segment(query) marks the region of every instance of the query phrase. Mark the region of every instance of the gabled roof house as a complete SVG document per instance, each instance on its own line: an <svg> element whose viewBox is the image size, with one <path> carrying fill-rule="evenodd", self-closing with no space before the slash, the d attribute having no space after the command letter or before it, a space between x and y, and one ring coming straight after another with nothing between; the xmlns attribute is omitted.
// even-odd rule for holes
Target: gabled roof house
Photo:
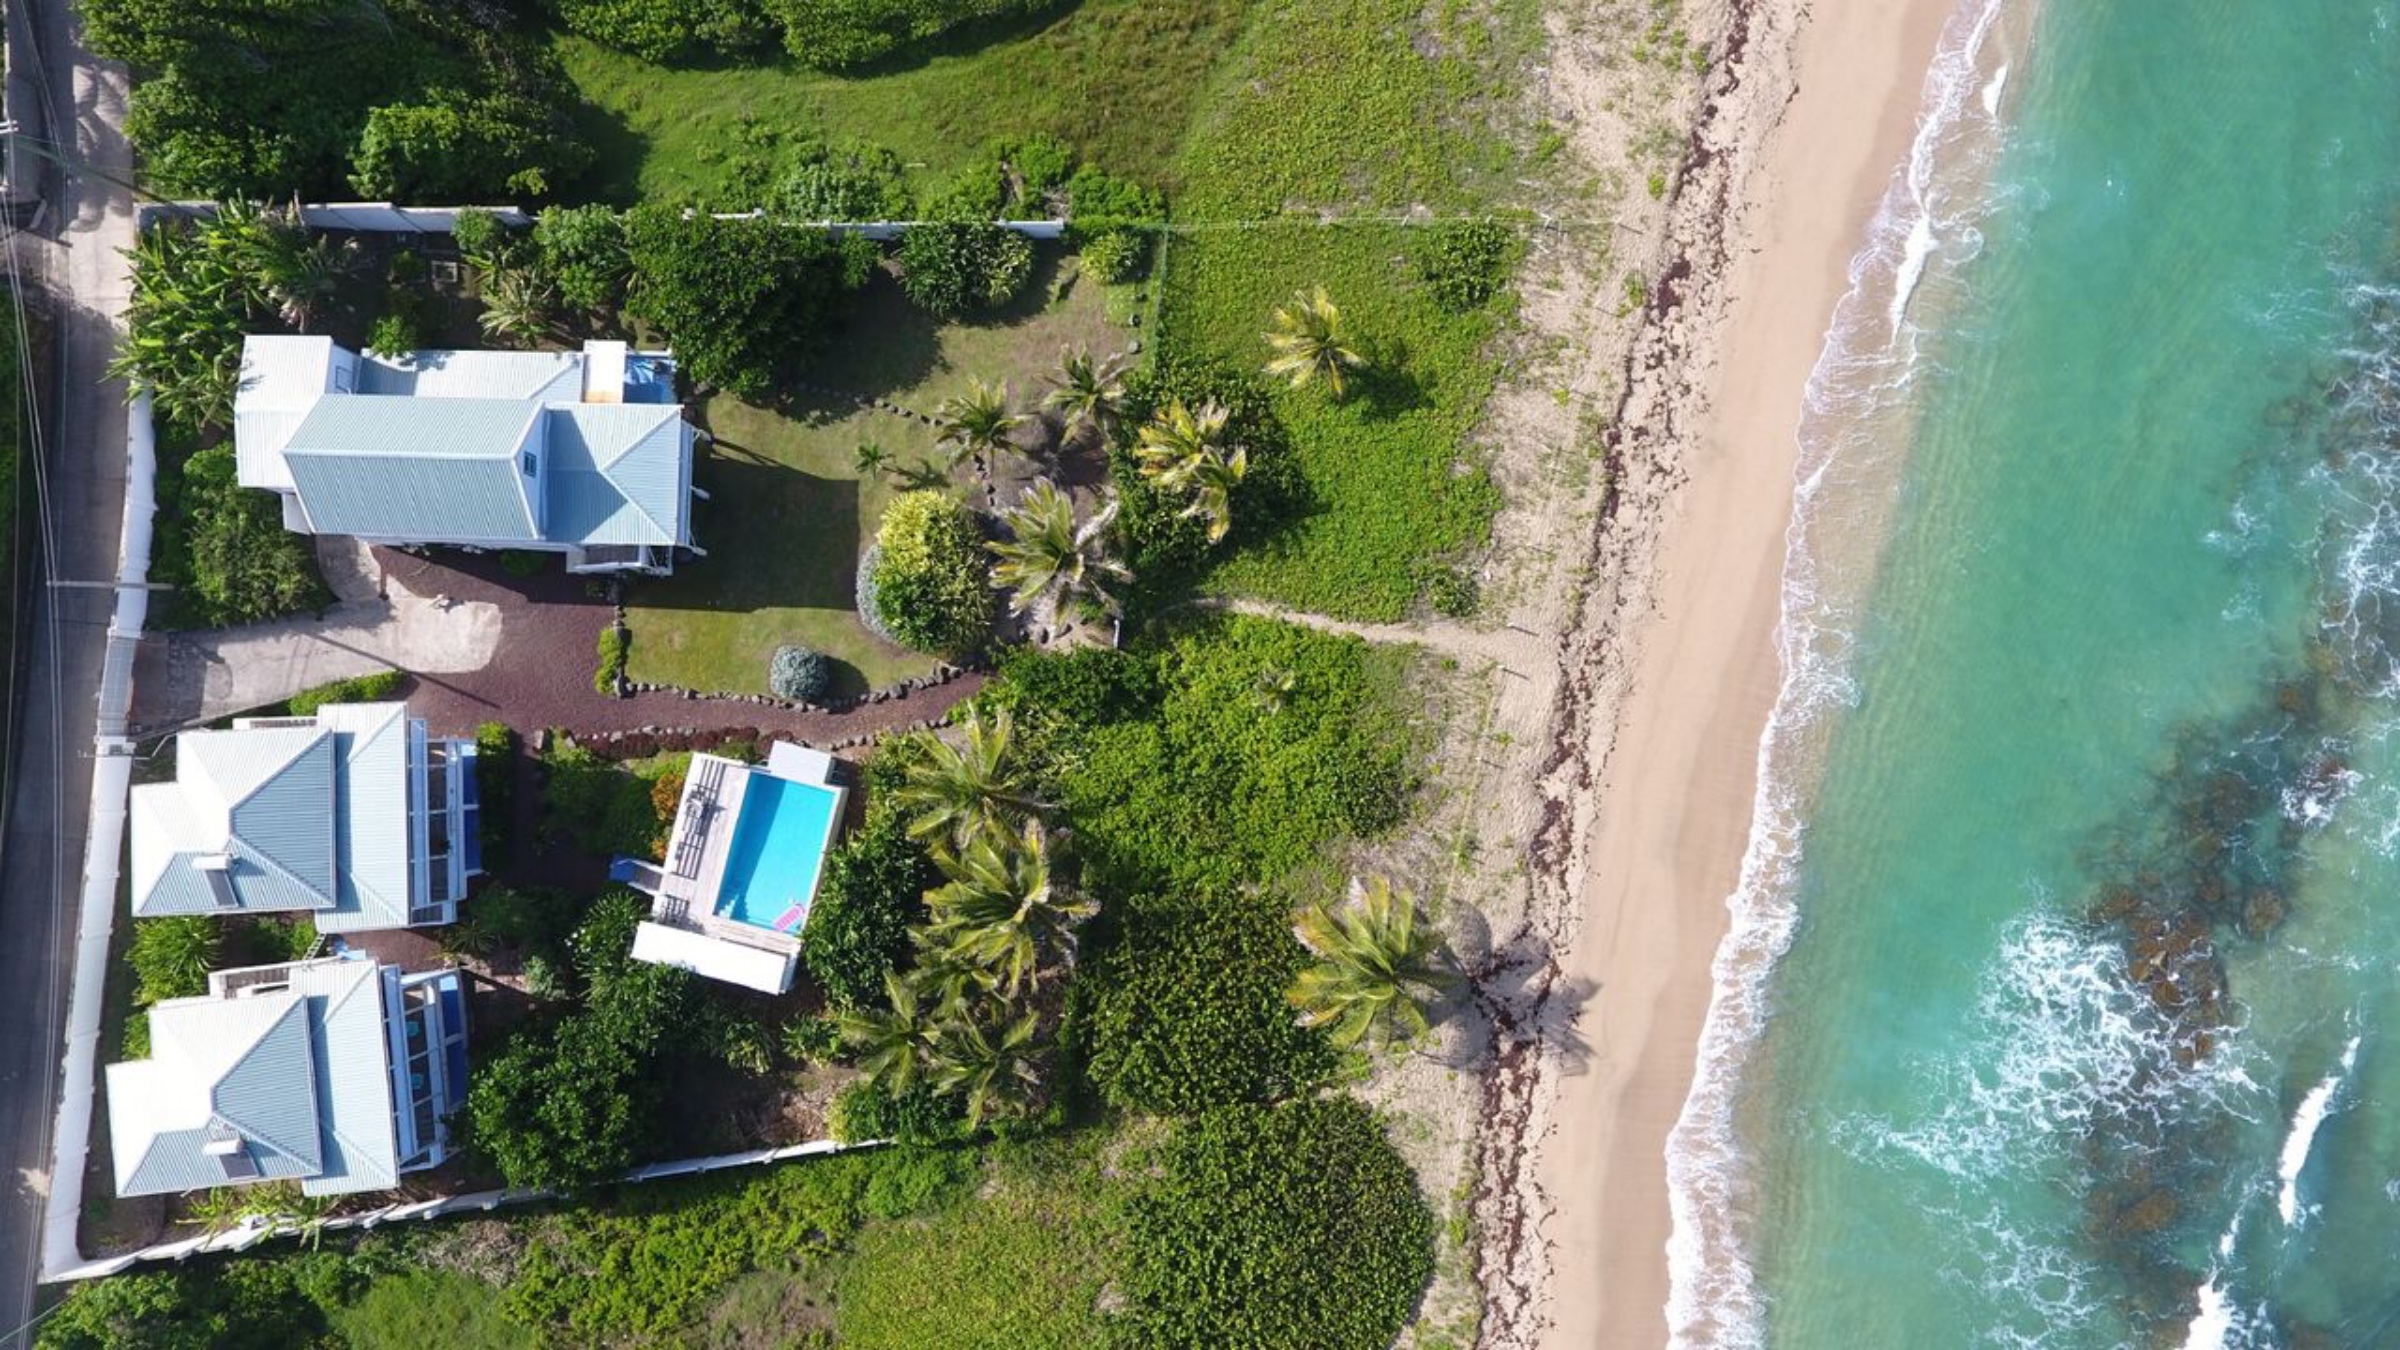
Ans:
<svg viewBox="0 0 2400 1350"><path fill-rule="evenodd" d="M630 351L626 343L595 341L574 352L417 351L395 358L355 353L322 336L246 337L235 409L237 480L282 495L285 527L300 533L343 535L394 546L436 544L563 553L570 570L587 573L671 571L678 550L696 553L691 526L695 432L673 399L673 364L667 353Z"/></svg>
<svg viewBox="0 0 2400 1350"><path fill-rule="evenodd" d="M106 1074L112 1159L119 1196L171 1193L270 1180L296 1180L307 1195L324 1196L392 1188L402 1173L438 1165L451 1151L446 1119L463 1099L466 1087L465 1014L462 983L455 969L410 974L364 959L326 959L213 973L204 996L161 1001L149 1010L151 1057L107 1066Z"/></svg>
<svg viewBox="0 0 2400 1350"><path fill-rule="evenodd" d="M230 730L189 731L177 737L175 780L131 789L131 907L135 917L308 912L319 931L333 934L454 922L468 880L480 873L474 743L431 736L404 703L328 704L309 717L238 719Z"/></svg>

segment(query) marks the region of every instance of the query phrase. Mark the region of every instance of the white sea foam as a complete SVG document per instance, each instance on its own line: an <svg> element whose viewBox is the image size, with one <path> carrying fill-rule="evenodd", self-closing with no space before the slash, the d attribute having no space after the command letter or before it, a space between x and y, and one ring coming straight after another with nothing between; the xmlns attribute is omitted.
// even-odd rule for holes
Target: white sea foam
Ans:
<svg viewBox="0 0 2400 1350"><path fill-rule="evenodd" d="M1998 118L2002 98L2010 72L2010 64L2002 62L1982 90L1981 105L1987 118Z"/></svg>
<svg viewBox="0 0 2400 1350"><path fill-rule="evenodd" d="M2354 1066L2360 1038L2353 1036L2346 1044L2337 1070L2327 1075L2304 1098L2296 1110L2279 1156L2278 1212L2286 1228L2295 1227L2302 1216L2298 1183L2316 1136L2327 1115L2336 1093Z"/></svg>
<svg viewBox="0 0 2400 1350"><path fill-rule="evenodd" d="M1850 660L1855 618L1839 586L1861 584L1822 552L1852 532L1842 520L1820 519L1850 474L1872 477L1905 450L1890 421L1904 403L1917 360L1908 306L1936 264L1974 251L1974 221L1984 205L1973 192L1947 191L1948 177L1962 169L1979 181L1999 141L1996 89L1979 116L1977 90L1988 89L1989 42L2004 11L2020 13L2032 0L1962 0L1928 72L1916 135L1849 270L1849 290L1839 305L1806 392L1793 518L1788 533L1782 609L1777 635L1784 680L1760 746L1752 829L1730 910L1729 930L1712 963L1713 993L1692 1087L1666 1148L1671 1210L1669 1326L1676 1347L1749 1347L1763 1344L1763 1302L1748 1256L1743 1217L1755 1209L1734 1115L1740 1072L1767 1019L1767 979L1792 936L1807 779L1820 756L1828 712L1851 703Z"/></svg>

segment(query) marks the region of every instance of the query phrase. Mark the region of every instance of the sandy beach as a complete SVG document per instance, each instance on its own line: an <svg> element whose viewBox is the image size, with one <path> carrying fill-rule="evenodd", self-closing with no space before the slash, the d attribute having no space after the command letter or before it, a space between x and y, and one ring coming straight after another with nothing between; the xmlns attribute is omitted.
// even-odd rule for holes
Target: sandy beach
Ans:
<svg viewBox="0 0 2400 1350"><path fill-rule="evenodd" d="M1729 96L1753 106L1718 110L1726 159L1741 155L1715 208L1723 275L1694 284L1670 350L1684 363L1633 362L1674 387L1628 400L1656 410L1627 434L1625 484L1644 539L1619 559L1632 571L1649 555L1648 587L1630 578L1615 613L1623 698L1594 697L1583 726L1600 775L1583 796L1594 808L1564 873L1580 899L1559 964L1561 988L1587 991L1534 1150L1547 1269L1540 1344L1562 1350L1656 1346L1667 1342L1669 1210L1663 1147L1687 1094L1712 987L1710 973L1752 819L1756 752L1780 679L1774 640L1803 390L1859 245L1909 141L1926 68L1952 7L1948 0L1820 0L1805 11L1775 2L1734 10L1728 27L1752 45L1782 44L1783 51L1751 51Z"/></svg>

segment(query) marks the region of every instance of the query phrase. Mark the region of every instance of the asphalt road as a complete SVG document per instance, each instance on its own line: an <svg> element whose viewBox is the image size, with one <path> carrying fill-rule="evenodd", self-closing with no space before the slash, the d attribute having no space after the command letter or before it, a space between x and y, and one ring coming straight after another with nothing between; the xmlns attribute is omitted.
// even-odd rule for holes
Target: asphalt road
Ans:
<svg viewBox="0 0 2400 1350"><path fill-rule="evenodd" d="M67 0L37 0L26 8L35 40L31 50L44 120L20 119L92 172L51 169L43 188L47 211L39 228L15 241L20 272L51 333L52 366L42 374L42 512L29 471L20 526L33 547L28 604L17 629L16 742L0 846L0 1163L0 1350L25 1350L31 1335L15 1332L36 1312L41 1208L47 1190L71 947L87 817L97 692L112 594L105 590L51 588L45 578L100 579L114 576L124 484L124 389L104 375L125 293L121 250L132 243L131 154L121 133L127 84L123 70L98 65L80 45Z"/></svg>

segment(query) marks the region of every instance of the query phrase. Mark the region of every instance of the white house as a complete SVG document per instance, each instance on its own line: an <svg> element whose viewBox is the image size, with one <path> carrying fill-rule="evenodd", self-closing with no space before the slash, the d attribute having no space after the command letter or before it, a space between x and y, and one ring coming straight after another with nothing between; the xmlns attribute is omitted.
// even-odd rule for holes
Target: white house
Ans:
<svg viewBox="0 0 2400 1350"><path fill-rule="evenodd" d="M562 553L572 572L671 572L677 551L698 552L691 532L694 430L673 398L673 362L667 353L630 351L624 342L592 341L576 352L417 351L395 358L355 353L322 336L251 336L245 339L235 410L237 478L241 485L279 493L286 527L298 533L344 535L392 546L435 544Z"/></svg>
<svg viewBox="0 0 2400 1350"><path fill-rule="evenodd" d="M469 880L480 872L474 742L434 737L404 703L328 704L309 717L238 719L231 730L192 730L177 737L176 778L130 791L131 911L136 918L186 915L307 912L320 931L334 934L452 923Z"/></svg>
<svg viewBox="0 0 2400 1350"><path fill-rule="evenodd" d="M110 1140L118 1196L181 1192L270 1180L295 1180L307 1195L326 1196L392 1188L401 1174L437 1165L451 1152L447 1121L466 1093L465 1012L462 984L455 969L410 974L365 959L330 959L216 972L204 996L162 1001L149 1010L151 1057L107 1066L106 1079Z"/></svg>

